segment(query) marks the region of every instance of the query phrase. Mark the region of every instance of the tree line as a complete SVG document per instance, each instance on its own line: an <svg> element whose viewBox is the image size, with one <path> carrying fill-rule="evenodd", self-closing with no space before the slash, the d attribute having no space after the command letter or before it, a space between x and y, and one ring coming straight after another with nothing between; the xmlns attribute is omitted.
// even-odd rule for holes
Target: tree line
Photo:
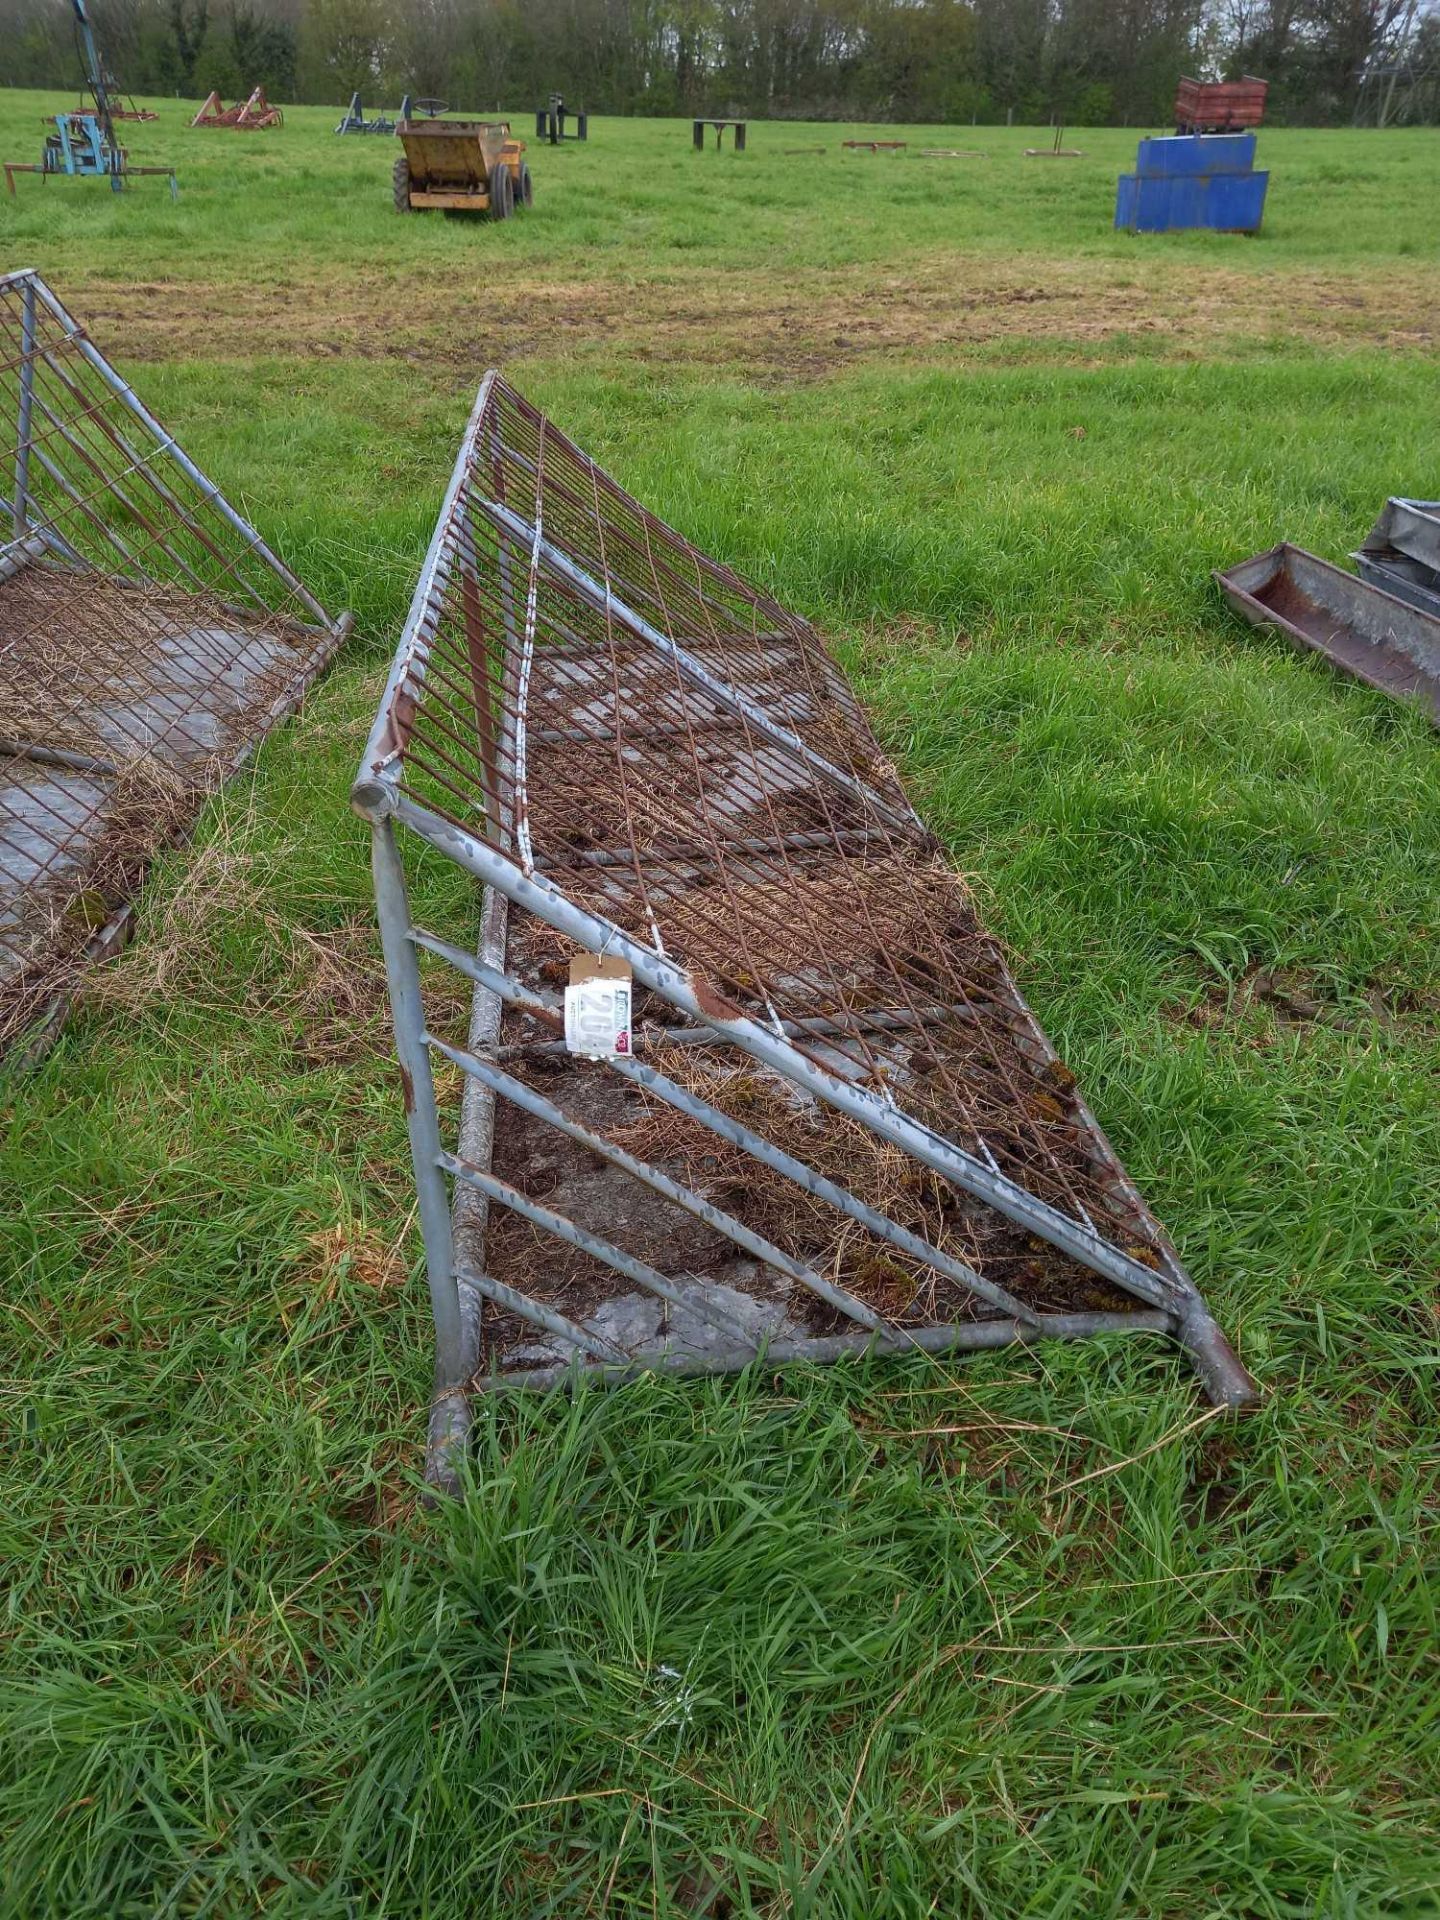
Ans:
<svg viewBox="0 0 1440 1920"><path fill-rule="evenodd" d="M649 114L743 113L757 117L1164 127L1179 74L1221 78L1253 73L1270 81L1270 124L1390 124L1440 121L1440 0L90 0L106 63L124 88L135 93L239 96L261 83L274 101L342 102L358 89L368 103L395 105L406 90L477 111L539 103L553 90L594 112ZM76 83L80 70L70 0L0 0L0 85L56 88Z"/></svg>

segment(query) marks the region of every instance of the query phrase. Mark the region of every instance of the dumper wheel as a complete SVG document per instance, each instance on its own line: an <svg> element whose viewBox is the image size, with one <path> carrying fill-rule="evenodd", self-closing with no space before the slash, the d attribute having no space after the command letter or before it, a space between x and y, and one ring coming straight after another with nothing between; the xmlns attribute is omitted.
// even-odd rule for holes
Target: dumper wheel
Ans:
<svg viewBox="0 0 1440 1920"><path fill-rule="evenodd" d="M528 208L532 206L534 197L533 181L528 165L522 162L519 170L518 177L514 182L514 200L517 208Z"/></svg>
<svg viewBox="0 0 1440 1920"><path fill-rule="evenodd" d="M412 209L410 197L410 181L408 161L402 156L395 160L392 172L392 187L395 210L402 213L409 213Z"/></svg>
<svg viewBox="0 0 1440 1920"><path fill-rule="evenodd" d="M514 207L514 183L507 164L501 160L496 162L490 173L488 182L489 204L489 215L492 220L503 220L509 217Z"/></svg>

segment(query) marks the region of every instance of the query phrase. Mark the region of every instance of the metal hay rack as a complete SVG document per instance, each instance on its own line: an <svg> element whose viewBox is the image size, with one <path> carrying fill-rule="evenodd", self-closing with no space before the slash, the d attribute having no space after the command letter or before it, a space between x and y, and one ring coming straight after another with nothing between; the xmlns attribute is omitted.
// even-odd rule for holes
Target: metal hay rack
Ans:
<svg viewBox="0 0 1440 1920"><path fill-rule="evenodd" d="M160 424L38 274L24 270L0 277L0 1048L25 1036L27 1053L58 1027L82 964L117 948L129 930L135 891L156 848L186 831L206 795L239 766L259 738L297 703L349 629L350 615L333 620Z"/></svg>
<svg viewBox="0 0 1440 1920"><path fill-rule="evenodd" d="M373 830L374 876L438 1344L428 1474L449 1481L475 1391L628 1378L641 1370L727 1372L755 1359L829 1361L870 1350L943 1354L1047 1339L1168 1332L1188 1351L1212 1400L1240 1407L1257 1392L1016 988L999 947L909 803L842 674L812 628L655 519L493 372L473 409L352 797ZM633 984L631 1029L603 1061L568 1051L561 988L588 954Z"/></svg>

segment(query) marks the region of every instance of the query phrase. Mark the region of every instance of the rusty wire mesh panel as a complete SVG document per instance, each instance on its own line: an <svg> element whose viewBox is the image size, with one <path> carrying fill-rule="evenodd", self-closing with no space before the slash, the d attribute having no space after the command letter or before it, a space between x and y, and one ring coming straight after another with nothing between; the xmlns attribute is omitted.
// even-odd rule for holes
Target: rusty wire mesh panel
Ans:
<svg viewBox="0 0 1440 1920"><path fill-rule="evenodd" d="M548 1381L569 1366L733 1365L761 1346L829 1357L855 1338L944 1348L1064 1332L1168 1326L1202 1356L1212 1392L1240 1401L1252 1388L1015 986L1001 950L909 804L840 671L812 629L654 519L505 383L491 375L473 417L356 788L357 805L376 823L378 890L421 1187L445 1174L459 1189L460 1252L433 1190L425 1229L432 1290L477 1288L485 1304L483 1379ZM492 920L481 964L413 922L390 857L397 820L491 886ZM635 967L634 1058L599 1066L572 1058L555 1029L570 956L588 950L616 953ZM411 1005L416 949L480 982L469 1036ZM425 1110L436 1051L469 1089L458 1154L440 1143L443 1114Z"/></svg>
<svg viewBox="0 0 1440 1920"><path fill-rule="evenodd" d="M202 799L298 699L340 639L348 621L333 621L161 427L37 274L22 271L0 278L0 903L0 1047L60 1003L81 959L118 938L149 854L188 823Z"/></svg>

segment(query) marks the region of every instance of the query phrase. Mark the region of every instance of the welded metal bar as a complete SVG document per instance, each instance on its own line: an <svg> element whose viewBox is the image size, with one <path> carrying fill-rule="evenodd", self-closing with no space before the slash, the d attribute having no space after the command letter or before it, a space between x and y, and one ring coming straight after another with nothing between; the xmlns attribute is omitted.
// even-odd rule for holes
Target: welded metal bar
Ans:
<svg viewBox="0 0 1440 1920"><path fill-rule="evenodd" d="M21 353L17 421L17 438L15 462L15 497L13 509L14 530L17 537L23 535L27 527L29 507L29 470L36 328L35 292L34 283L31 279L22 286Z"/></svg>
<svg viewBox="0 0 1440 1920"><path fill-rule="evenodd" d="M429 1054L424 1042L424 1017L417 954L411 941L404 869L391 825L378 822L372 835L372 869L381 942L386 965L397 1053L399 1060L436 1337L436 1388L441 1391L459 1386L467 1377L454 1259L449 1198L439 1167L441 1141Z"/></svg>
<svg viewBox="0 0 1440 1920"><path fill-rule="evenodd" d="M453 524L457 500L468 478L473 448L496 376L492 371L484 378L470 414L413 594L402 635L361 761L366 776L375 776L392 765L404 745L396 738L392 711L397 696L408 678L423 686L425 655L441 602L435 595L442 558L454 535Z"/></svg>
<svg viewBox="0 0 1440 1920"><path fill-rule="evenodd" d="M489 1200L472 1188L456 1182L452 1198L451 1234L460 1317L461 1381L433 1393L428 1424L425 1477L428 1487L453 1497L460 1491L461 1463L466 1455L473 1418L469 1381L481 1359L483 1300L499 1298L495 1290L503 1285L484 1273ZM463 1158L489 1169L493 1147L494 1100L480 1084L466 1080L457 1142ZM481 958L504 958L508 901L493 888L484 890L479 948ZM503 1005L496 996L477 984L472 999L469 1044L476 1052L494 1048Z"/></svg>
<svg viewBox="0 0 1440 1920"><path fill-rule="evenodd" d="M801 1339L772 1338L757 1356L766 1367L803 1363L816 1364L919 1352L936 1357L998 1349L1013 1345L1032 1346L1051 1340L1083 1340L1111 1334L1174 1333L1169 1316L1152 1310L1118 1314L1095 1312L1042 1315L1028 1325L1005 1319L915 1329L914 1334L869 1336L849 1334ZM658 1351L620 1366L570 1364L481 1376L475 1384L490 1392L545 1390L568 1384L622 1385L654 1372L677 1376L728 1374L743 1370L756 1356L741 1354L731 1356Z"/></svg>
<svg viewBox="0 0 1440 1920"><path fill-rule="evenodd" d="M593 1334L561 1314L487 1274L462 1265L457 1277L477 1294L557 1337L579 1350L603 1359L624 1358L623 1351L598 1335Z"/></svg>
<svg viewBox="0 0 1440 1920"><path fill-rule="evenodd" d="M934 1268L975 1296L1025 1322L1038 1321L1038 1315L1021 1301L922 1237L897 1224L844 1188L653 1068L634 1059L616 1058L605 1063L608 1068L696 1121L725 1142L735 1145L907 1254ZM556 1006L506 974L490 971L465 952L418 930L412 930L411 939L469 976L482 982L515 1007L552 1019L559 1017Z"/></svg>
<svg viewBox="0 0 1440 1920"><path fill-rule="evenodd" d="M787 1038L826 1038L902 1032L935 1020L966 1017L966 1009L937 1007L903 1011L882 1011L842 1017L810 1017L782 1019L781 1027ZM647 1044L692 1048L713 1047L727 1043L711 1029L691 1027L646 1027L636 1037ZM564 1039L516 1043L499 1049L496 1058L569 1053Z"/></svg>
<svg viewBox="0 0 1440 1920"><path fill-rule="evenodd" d="M671 739L686 739L694 735L735 733L741 729L743 723L736 717L703 721L697 720L688 726L682 723L653 725L643 728L617 730L612 727L595 731L577 727L544 727L531 729L532 740L542 743L626 744ZM547 643L543 656L547 665L560 654L582 654L594 657L595 643L590 641L563 648Z"/></svg>
<svg viewBox="0 0 1440 1920"><path fill-rule="evenodd" d="M577 941L584 951L614 953L626 960L643 985L801 1088L896 1146L1021 1227L1052 1244L1149 1304L1164 1304L1191 1297L1194 1290L1137 1263L1080 1222L1069 1218L869 1089L840 1078L709 989L614 925L574 903L542 875L525 876L512 862L470 834L404 795L387 789L379 797L382 816L386 810L482 881L499 886L513 902ZM362 791L361 806L375 803Z"/></svg>
<svg viewBox="0 0 1440 1920"><path fill-rule="evenodd" d="M150 480L146 457L130 452L129 465L114 473L107 471L82 439L70 430L70 423L41 398L38 404L42 413L60 439L99 480L101 484L86 499L98 499L108 494L118 500L149 537L146 548L158 547L190 580L199 592L211 592L210 584L166 541L157 528L120 484L122 479L135 474ZM223 558L193 525L184 508L178 510L183 526L223 562ZM53 356L44 352L40 357L53 368ZM265 611L263 600L254 595L255 605ZM36 455L42 454L37 441ZM224 569L233 574L233 566ZM253 607L248 617L254 618Z"/></svg>
<svg viewBox="0 0 1440 1920"><path fill-rule="evenodd" d="M217 486L206 477L99 351L95 348L75 319L38 276L32 276L33 289L70 335L76 350L86 359L136 417L140 419L184 473L228 524L328 630L334 625L326 611L272 551L255 528L234 509Z"/></svg>
<svg viewBox="0 0 1440 1920"><path fill-rule="evenodd" d="M441 1151L436 1164L455 1178L471 1183L491 1199L618 1272L684 1312L693 1313L752 1351L755 1343L749 1333L706 1296L702 1287L688 1297L656 1270L565 1216L532 1200L496 1176L468 1166L456 1156Z"/></svg>
<svg viewBox="0 0 1440 1920"><path fill-rule="evenodd" d="M26 537L12 540L0 548L0 583L18 573L27 563L44 559L47 549L45 540L37 534L31 534ZM8 504L0 498L0 513L9 511Z"/></svg>
<svg viewBox="0 0 1440 1920"><path fill-rule="evenodd" d="M805 1287L853 1321L873 1331L886 1325L884 1318L847 1291L835 1286L693 1190L569 1117L557 1105L491 1063L426 1034L430 1045L463 1071L576 1142L584 1146L736 1244L764 1264Z"/></svg>
<svg viewBox="0 0 1440 1920"><path fill-rule="evenodd" d="M459 1155L469 1163L489 1170L494 1142L494 1095L481 1083L470 1081L464 1091L457 1141ZM471 1189L454 1197L453 1230L457 1266L479 1270L484 1263L488 1202ZM467 1048L472 1057L493 1057L497 1044L503 1008L501 997L481 982L474 982ZM509 903L496 889L486 889L482 908L478 958L489 967L503 968Z"/></svg>
<svg viewBox="0 0 1440 1920"><path fill-rule="evenodd" d="M662 633L541 535L536 542L536 529L521 516L496 502L477 499L472 503L498 526L529 542L535 542L547 565L598 611L618 621L672 660L684 675L720 703L743 715L753 730L796 757L896 827L909 832L916 826L915 818L890 806L875 790L816 751L798 735L771 719L762 709L713 672L692 653Z"/></svg>
<svg viewBox="0 0 1440 1920"><path fill-rule="evenodd" d="M145 571L143 564L108 523L91 509L88 501L102 497L105 489L98 489L90 496L83 495L74 487L69 478L50 458L38 441L32 447L33 458L70 499L73 504L122 558L125 564L141 573Z"/></svg>
<svg viewBox="0 0 1440 1920"><path fill-rule="evenodd" d="M730 627L728 634L740 633L746 642L755 645L760 663L775 662L785 655L803 651L803 642L793 633L766 632ZM548 658L594 654L594 641L573 639L565 643L547 645L546 652ZM688 643L703 654L707 649L713 651L722 643L715 634L691 634L686 637ZM522 461L523 465L533 472L533 463Z"/></svg>
<svg viewBox="0 0 1440 1920"><path fill-rule="evenodd" d="M124 472L138 476L176 516L189 536L200 544L249 597L252 604L244 611L247 618L253 618L257 609L266 614L270 611L262 596L236 571L234 558L228 560L200 523L193 508L185 504L172 492L156 469L155 460L162 450L158 445L145 454L136 449L113 422L107 419L99 404L86 406L87 394L48 349L39 356L79 407L76 421L85 421L130 462ZM207 594L215 590L168 542L121 490L117 481L78 439L65 438L152 535L154 543ZM47 415L65 433L56 414L47 406Z"/></svg>
<svg viewBox="0 0 1440 1920"><path fill-rule="evenodd" d="M47 557L48 553L58 554L63 561L77 569L92 573L94 569L83 558L52 526L46 525L36 529L29 540L18 548L12 539L0 553L0 579L8 577L6 561L13 558L17 552L36 558ZM13 505L0 495L0 515L13 515ZM14 571L23 561L17 559L8 571ZM35 548L38 539L39 551Z"/></svg>

